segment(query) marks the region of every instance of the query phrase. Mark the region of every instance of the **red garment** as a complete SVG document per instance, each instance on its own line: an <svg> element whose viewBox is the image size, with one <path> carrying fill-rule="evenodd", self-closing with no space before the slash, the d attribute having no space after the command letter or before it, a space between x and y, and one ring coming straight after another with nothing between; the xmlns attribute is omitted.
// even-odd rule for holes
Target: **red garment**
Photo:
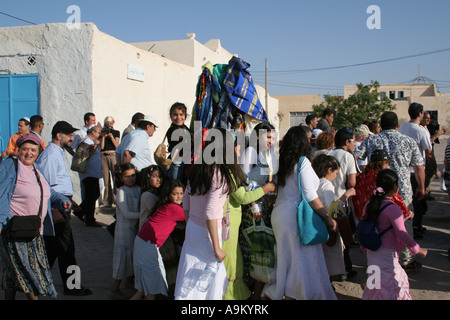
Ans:
<svg viewBox="0 0 450 320"><path fill-rule="evenodd" d="M373 193L373 191L376 187L376 178L379 170L375 171L364 172L358 175L357 175L355 188L356 194L352 199L354 208L354 212L356 217L358 221L362 219L363 215L363 211L366 204L369 201L370 197Z"/></svg>
<svg viewBox="0 0 450 320"><path fill-rule="evenodd" d="M362 219L363 213L364 208L373 193L373 191L376 187L376 179L379 169L374 171L364 172L358 175L357 177L355 189L356 189L356 195L352 199L356 217L357 217L358 221ZM406 206L403 202L403 199L400 194L396 193L392 198L392 201L398 205L401 208L404 219L405 220L410 217L412 213L408 210Z"/></svg>
<svg viewBox="0 0 450 320"><path fill-rule="evenodd" d="M145 241L151 241L151 243L156 244L158 248L162 246L174 229L178 221L185 221L184 212L183 208L179 205L174 203L170 203L156 210L143 225L138 233L138 236Z"/></svg>
<svg viewBox="0 0 450 320"><path fill-rule="evenodd" d="M412 213L406 206L403 201L403 199L399 193L398 193L393 196L392 196L391 200L400 207L403 215L404 220L407 220L412 214Z"/></svg>

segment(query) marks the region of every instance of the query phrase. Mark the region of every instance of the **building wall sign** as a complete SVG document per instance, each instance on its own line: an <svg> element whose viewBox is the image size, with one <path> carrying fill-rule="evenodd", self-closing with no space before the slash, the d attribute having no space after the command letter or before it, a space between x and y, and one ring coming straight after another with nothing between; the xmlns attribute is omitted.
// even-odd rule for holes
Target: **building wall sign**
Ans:
<svg viewBox="0 0 450 320"><path fill-rule="evenodd" d="M129 64L128 67L127 78L131 80L134 80L144 82L145 78L145 72L143 68Z"/></svg>

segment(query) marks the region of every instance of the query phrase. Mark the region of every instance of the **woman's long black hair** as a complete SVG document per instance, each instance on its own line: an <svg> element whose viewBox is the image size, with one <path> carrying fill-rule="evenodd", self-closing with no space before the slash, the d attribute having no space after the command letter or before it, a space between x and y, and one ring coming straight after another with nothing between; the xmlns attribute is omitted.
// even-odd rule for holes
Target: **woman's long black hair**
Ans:
<svg viewBox="0 0 450 320"><path fill-rule="evenodd" d="M153 215L153 214L157 209L162 207L167 204L171 203L169 197L172 192L175 188L179 187L183 189L183 191L185 190L185 186L184 185L180 180L174 179L168 179L170 180L165 180L160 189L161 189L158 199L157 203L155 205L152 209L149 216Z"/></svg>
<svg viewBox="0 0 450 320"><path fill-rule="evenodd" d="M379 172L376 179L376 186L377 188L374 193L370 198L368 203L366 207L366 215L365 219L368 220L377 221L378 213L382 202L385 198L387 193L391 192L395 187L398 183L398 176L394 170L388 169L384 169Z"/></svg>
<svg viewBox="0 0 450 320"><path fill-rule="evenodd" d="M143 169L140 173L140 181L141 193L148 191L158 196L162 185L164 181L164 173L162 169L157 165L152 165ZM160 177L161 181L161 185L160 188L156 188L150 185L149 180L151 176L155 171L159 172Z"/></svg>
<svg viewBox="0 0 450 320"><path fill-rule="evenodd" d="M300 157L304 156L310 160L311 147L306 134L304 130L299 126L295 126L290 128L284 137L280 144L280 149L279 168L277 176L278 178L278 185L284 186L286 182L286 178L291 174L293 169L298 162Z"/></svg>
<svg viewBox="0 0 450 320"><path fill-rule="evenodd" d="M216 171L219 170L222 178L220 185L225 187L224 191L228 194L230 194L236 190L241 184L245 182L245 178L242 170L239 164L235 161L232 163L227 163L227 159L226 156L227 152L233 152L234 156L234 143L229 144L228 147L232 150L227 150L227 145L226 140L227 135L232 135L226 130L221 128L217 128L214 130L220 130L223 140L223 159L221 159L221 164L214 163L212 164L207 164L203 161L198 164L194 163L188 173L188 179L191 189L190 193L193 194L204 195L210 191L212 184L213 177ZM210 144L214 142L214 140L206 141L205 148Z"/></svg>

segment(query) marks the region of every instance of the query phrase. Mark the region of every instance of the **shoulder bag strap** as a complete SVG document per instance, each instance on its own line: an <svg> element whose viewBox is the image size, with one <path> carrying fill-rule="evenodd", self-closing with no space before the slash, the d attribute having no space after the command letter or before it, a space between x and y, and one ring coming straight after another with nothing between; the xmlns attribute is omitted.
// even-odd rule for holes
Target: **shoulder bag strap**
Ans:
<svg viewBox="0 0 450 320"><path fill-rule="evenodd" d="M386 207L387 207L394 204L395 203L390 202L386 204L379 210L378 216ZM391 224L390 226L381 232L379 233L380 237L385 233L394 227Z"/></svg>
<svg viewBox="0 0 450 320"><path fill-rule="evenodd" d="M299 189L302 196L302 200L304 199L304 195L303 190L301 185L301 181L300 174L301 165L305 157L303 155L299 160L298 164L297 165L297 169L298 183Z"/></svg>
<svg viewBox="0 0 450 320"><path fill-rule="evenodd" d="M40 217L42 217L43 201L43 187L41 182L40 179L39 175L35 166L33 165L35 175L40 188L41 195L40 200L40 205L38 215Z"/></svg>

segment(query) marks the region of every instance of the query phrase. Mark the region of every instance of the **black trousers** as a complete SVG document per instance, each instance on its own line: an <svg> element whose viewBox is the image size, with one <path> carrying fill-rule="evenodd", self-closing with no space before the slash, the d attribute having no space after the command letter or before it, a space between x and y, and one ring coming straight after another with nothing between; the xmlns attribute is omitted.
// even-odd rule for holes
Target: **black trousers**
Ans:
<svg viewBox="0 0 450 320"><path fill-rule="evenodd" d="M415 194L418 187L418 184L414 174L411 174L411 184L413 192L413 203L412 201L414 214L413 222L413 226L414 228L418 228L422 227L422 221L423 215L425 215L427 211L428 208L427 203L425 198L424 198L420 200L418 198Z"/></svg>
<svg viewBox="0 0 450 320"><path fill-rule="evenodd" d="M50 266L52 268L57 258L60 274L63 282L64 290L67 290L67 279L71 275L67 273L67 268L72 265L76 265L75 248L72 230L70 222L70 212L67 213L61 212L66 222L54 224L55 232L55 236L44 236L45 246Z"/></svg>
<svg viewBox="0 0 450 320"><path fill-rule="evenodd" d="M96 203L100 195L99 178L87 177L82 182L84 186L85 195L84 200L80 205L82 209L82 213L84 217L87 224L95 222L95 216L94 218Z"/></svg>

